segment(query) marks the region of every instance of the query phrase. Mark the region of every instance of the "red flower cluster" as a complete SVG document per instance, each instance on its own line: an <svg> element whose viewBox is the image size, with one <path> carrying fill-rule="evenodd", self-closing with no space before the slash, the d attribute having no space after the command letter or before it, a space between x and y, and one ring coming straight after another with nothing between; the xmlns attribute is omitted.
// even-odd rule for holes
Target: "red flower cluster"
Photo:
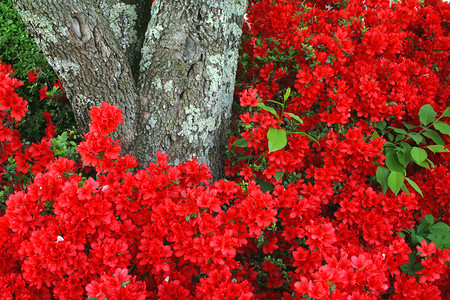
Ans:
<svg viewBox="0 0 450 300"><path fill-rule="evenodd" d="M431 104L440 115L449 104L450 90L448 86L450 43L447 16L450 12L450 4L438 1L346 1L317 1L313 2L254 0L248 9L238 75L239 83L236 94L242 105L250 105L249 91L258 91L258 99L273 109L254 109L236 116L238 134L229 140L230 155L226 172L238 181L244 178L257 183L277 196L279 229L272 238L277 239L272 256L284 257L282 266L288 269L292 265L298 269L288 277L296 295L319 299L368 299L391 296L396 299L425 297L434 299L449 297L447 285L450 275L447 249L438 249L439 255L425 256L433 249L429 244L418 246L398 236L398 232L415 227L422 217L430 213L450 225L449 176L449 154L428 152L436 167L430 170L409 168L408 172L425 194L423 198L408 185L411 195L404 192L396 196L390 192L384 195L374 178L378 167L384 165L383 149L386 139L374 132L380 120L393 127L403 127L402 121L415 125L419 124L417 116L422 105ZM278 151L269 151L268 132L272 128L284 128L287 133L287 145ZM411 261L413 255L417 271L405 274L402 266ZM287 248L280 247L283 241L290 246L296 237L300 243ZM303 122L287 117L288 113L299 116ZM290 95L285 99L285 91L290 88ZM298 132L307 133L318 141ZM444 136L447 145L450 136ZM391 130L388 134L399 134Z"/></svg>

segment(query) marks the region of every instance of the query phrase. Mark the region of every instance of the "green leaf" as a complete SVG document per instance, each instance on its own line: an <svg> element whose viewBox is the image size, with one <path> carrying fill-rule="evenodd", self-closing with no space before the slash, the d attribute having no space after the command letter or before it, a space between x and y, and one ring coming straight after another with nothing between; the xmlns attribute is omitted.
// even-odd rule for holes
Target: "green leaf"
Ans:
<svg viewBox="0 0 450 300"><path fill-rule="evenodd" d="M450 126L444 122L440 121L437 122L433 124L434 128L443 134L445 134L450 135Z"/></svg>
<svg viewBox="0 0 450 300"><path fill-rule="evenodd" d="M426 161L431 167L432 168L436 167L435 166L433 162L429 159L427 157Z"/></svg>
<svg viewBox="0 0 450 300"><path fill-rule="evenodd" d="M414 189L416 191L423 197L424 197L422 192L418 185L412 180L410 178L406 177L405 178L407 181Z"/></svg>
<svg viewBox="0 0 450 300"><path fill-rule="evenodd" d="M248 143L245 138L240 138L242 139L239 139L235 141L234 141L232 145L239 147L244 148L248 146Z"/></svg>
<svg viewBox="0 0 450 300"><path fill-rule="evenodd" d="M371 139L375 139L380 138L380 136L376 130L375 129L371 138Z"/></svg>
<svg viewBox="0 0 450 300"><path fill-rule="evenodd" d="M412 129L416 128L416 126L405 122L403 122L403 123L408 130L412 130Z"/></svg>
<svg viewBox="0 0 450 300"><path fill-rule="evenodd" d="M237 157L237 161L239 161L246 160L251 158L255 158L257 156L251 155L248 155L244 156L239 156Z"/></svg>
<svg viewBox="0 0 450 300"><path fill-rule="evenodd" d="M427 159L427 153L426 151L422 149L417 147L413 147L411 151L411 156L414 161L415 162L420 165L421 163Z"/></svg>
<svg viewBox="0 0 450 300"><path fill-rule="evenodd" d="M387 168L379 166L377 168L376 175L376 179L378 183L382 186L383 193L387 193L386 192L388 189L388 179L390 172Z"/></svg>
<svg viewBox="0 0 450 300"><path fill-rule="evenodd" d="M269 182L263 180L257 177L255 177L255 181L259 184L262 192L265 193L268 191L273 191L275 187Z"/></svg>
<svg viewBox="0 0 450 300"><path fill-rule="evenodd" d="M385 142L383 146L385 149L388 148L394 148L396 147L395 144L392 143L392 142L386 141L388 142Z"/></svg>
<svg viewBox="0 0 450 300"><path fill-rule="evenodd" d="M421 220L423 221L429 224L429 225L433 225L435 221L434 222L434 218L432 214L428 214Z"/></svg>
<svg viewBox="0 0 450 300"><path fill-rule="evenodd" d="M276 118L280 118L279 117L277 113L274 108L268 106L267 107L264 103L260 102L256 105L260 108L269 112L275 116Z"/></svg>
<svg viewBox="0 0 450 300"><path fill-rule="evenodd" d="M302 136L308 137L310 139L314 141L319 145L320 145L319 141L310 135L305 132L289 132L289 134L298 134Z"/></svg>
<svg viewBox="0 0 450 300"><path fill-rule="evenodd" d="M425 126L434 121L437 115L433 108L430 104L423 105L419 112L419 119L421 123Z"/></svg>
<svg viewBox="0 0 450 300"><path fill-rule="evenodd" d="M430 224L429 224L425 221L424 221L420 223L417 228L417 235L423 235L424 233L429 231Z"/></svg>
<svg viewBox="0 0 450 300"><path fill-rule="evenodd" d="M124 289L130 282L130 280L128 280L124 282L121 282L121 285Z"/></svg>
<svg viewBox="0 0 450 300"><path fill-rule="evenodd" d="M398 152L397 153L397 157L400 163L406 168L409 163L411 160L411 147L407 148L403 148Z"/></svg>
<svg viewBox="0 0 450 300"><path fill-rule="evenodd" d="M422 135L416 132L411 132L407 134L409 135L408 136L413 139L416 143L418 145L423 142L424 142L424 139Z"/></svg>
<svg viewBox="0 0 450 300"><path fill-rule="evenodd" d="M403 173L405 169L405 168L399 161L396 153L396 149L390 149L386 154L385 163L389 170L398 172Z"/></svg>
<svg viewBox="0 0 450 300"><path fill-rule="evenodd" d="M267 100L270 102L275 103L283 107L284 107L283 103L281 103L277 101L271 100Z"/></svg>
<svg viewBox="0 0 450 300"><path fill-rule="evenodd" d="M450 235L447 235L443 237L443 248L447 249L450 248Z"/></svg>
<svg viewBox="0 0 450 300"><path fill-rule="evenodd" d="M407 136L403 135L400 134L396 136L395 141L396 142L398 143L399 142L405 139L405 137Z"/></svg>
<svg viewBox="0 0 450 300"><path fill-rule="evenodd" d="M285 95L284 93L284 101L286 102L290 95L291 91L291 90L288 86L288 90L287 88Z"/></svg>
<svg viewBox="0 0 450 300"><path fill-rule="evenodd" d="M450 117L450 107L447 107L444 111L442 115L442 117Z"/></svg>
<svg viewBox="0 0 450 300"><path fill-rule="evenodd" d="M439 235L439 234L444 236L449 235L450 235L450 226L442 222L437 222L439 223L435 223L430 229L430 231L432 234Z"/></svg>
<svg viewBox="0 0 450 300"><path fill-rule="evenodd" d="M419 235L413 234L411 234L411 240L412 244L420 244L424 239L425 241L425 238Z"/></svg>
<svg viewBox="0 0 450 300"><path fill-rule="evenodd" d="M433 130L429 129L425 129L423 133L425 136L431 139L437 144L441 145L445 145L445 143L441 137L440 137L438 133Z"/></svg>
<svg viewBox="0 0 450 300"><path fill-rule="evenodd" d="M298 116L292 113L285 113L283 114L288 115L297 121L301 124L303 124L303 123L302 119Z"/></svg>
<svg viewBox="0 0 450 300"><path fill-rule="evenodd" d="M287 138L285 129L279 129L271 127L270 127L267 133L268 143L269 153L272 152L277 151L284 148L286 146L287 142Z"/></svg>
<svg viewBox="0 0 450 300"><path fill-rule="evenodd" d="M408 133L403 129L389 126L388 128L392 129L394 132L405 135Z"/></svg>
<svg viewBox="0 0 450 300"><path fill-rule="evenodd" d="M403 184L401 188L401 190L405 191L408 196L410 195L410 194L409 190L405 184Z"/></svg>
<svg viewBox="0 0 450 300"><path fill-rule="evenodd" d="M449 152L450 152L449 150L444 147L446 146L440 145L431 145L426 147L428 148L428 149L434 153Z"/></svg>
<svg viewBox="0 0 450 300"><path fill-rule="evenodd" d="M402 266L401 265L401 270L408 275L410 275L414 273L413 266L415 265L416 261L415 255L411 253L410 255L409 253L409 262L406 264Z"/></svg>
<svg viewBox="0 0 450 300"><path fill-rule="evenodd" d="M376 128L382 131L386 128L387 124L386 121L381 121L374 124L375 129Z"/></svg>
<svg viewBox="0 0 450 300"><path fill-rule="evenodd" d="M442 249L443 243L443 236L441 235L429 234L428 236L427 234L427 239L434 243L437 248Z"/></svg>
<svg viewBox="0 0 450 300"><path fill-rule="evenodd" d="M404 175L404 174L400 172L392 171L388 178L388 184L391 189L394 193L396 195L397 195L403 185L405 176Z"/></svg>
<svg viewBox="0 0 450 300"><path fill-rule="evenodd" d="M284 173L285 172L278 171L280 172L276 172L276 175L275 173L274 177L278 182L279 180L279 179L283 177Z"/></svg>

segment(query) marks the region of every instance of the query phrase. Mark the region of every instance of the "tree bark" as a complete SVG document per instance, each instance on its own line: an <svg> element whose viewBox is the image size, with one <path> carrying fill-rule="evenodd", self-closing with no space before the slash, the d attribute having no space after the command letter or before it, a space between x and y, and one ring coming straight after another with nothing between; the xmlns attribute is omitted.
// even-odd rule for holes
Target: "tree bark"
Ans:
<svg viewBox="0 0 450 300"><path fill-rule="evenodd" d="M118 105L123 111L125 120L114 137L121 140L124 153L131 153L142 163L151 162L156 151L161 150L169 154L172 163L186 161L194 156L208 165L216 178L221 177L226 132L231 111L237 62L243 19L247 6L247 0L156 0L152 5L150 0L128 1L124 3L118 0L67 0L63 1L41 0L13 0L14 5L63 84L74 111L78 127L82 132L86 132L90 118L88 112L93 105L97 106L104 101Z"/></svg>

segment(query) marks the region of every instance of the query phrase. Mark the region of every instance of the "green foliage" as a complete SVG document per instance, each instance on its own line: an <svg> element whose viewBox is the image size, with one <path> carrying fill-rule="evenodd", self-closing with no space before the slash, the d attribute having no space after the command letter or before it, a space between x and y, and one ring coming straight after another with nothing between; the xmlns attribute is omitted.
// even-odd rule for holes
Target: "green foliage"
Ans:
<svg viewBox="0 0 450 300"><path fill-rule="evenodd" d="M299 134L305 136L307 136L311 139L317 142L317 140L312 137L305 132L288 131L284 129L280 129L272 127L270 127L267 133L268 142L268 146L269 152L277 151L283 149L287 144L287 136L291 134ZM267 111L276 117L280 123L284 123L288 121L287 116L292 118L299 123L304 124L300 117L292 113L284 112L289 97L291 92L289 87L283 97L283 103L272 100L268 101L275 104L281 106L281 112L279 115L274 108L266 105L261 102L258 103L257 106L262 109Z"/></svg>
<svg viewBox="0 0 450 300"><path fill-rule="evenodd" d="M291 94L291 89L287 88L286 92L282 96L282 101L269 100L268 102L272 105L281 107L281 111L277 111L274 107L264 104L261 99L257 105L257 109L265 110L274 116L277 120L280 128L270 126L267 132L268 148L269 153L284 149L288 142L288 136L295 134L305 136L318 143L317 139L305 132L296 131L298 127L298 124L303 124L302 120L298 115L284 111L287 105L288 100ZM263 170L268 166L265 162L265 157L263 156L258 157L246 155L244 156L238 156L235 161L248 160L249 165L251 165L253 170L258 171ZM273 184L256 177L255 180L260 185L262 192L271 191L274 189ZM241 138L233 142L233 145L242 148L248 147L248 143L245 138ZM277 172L273 177L278 181L285 175L289 175L282 172ZM256 159L261 164L252 164L251 159ZM243 129L252 129L244 127L249 125L249 124L245 124Z"/></svg>
<svg viewBox="0 0 450 300"><path fill-rule="evenodd" d="M446 135L450 135L450 126L440 119L450 116L450 108L446 109L439 118L431 105L427 104L420 109L418 115L421 125L416 126L408 123L404 123L405 128L400 128L388 126L385 121L379 122L374 125L388 141L384 145L385 162L387 168L380 166L377 169L376 178L377 182L381 185L384 193L390 188L393 193L397 195L400 190L409 191L405 184L405 180L415 190L423 197L423 193L415 182L410 178L406 176L406 171L409 165L413 163L418 166L429 169L434 167L434 163L429 158L429 151L433 153L450 152L445 147L445 143L440 134ZM380 136L379 132L375 132L373 137L375 138Z"/></svg>
<svg viewBox="0 0 450 300"><path fill-rule="evenodd" d="M55 157L62 157L78 161L79 157L77 150L77 143L73 140L78 138L73 130L71 131L66 131L52 139L51 149L54 153Z"/></svg>
<svg viewBox="0 0 450 300"><path fill-rule="evenodd" d="M281 129L270 127L267 133L268 142L268 146L269 152L272 152L280 150L284 148L287 144L287 134L285 129Z"/></svg>
<svg viewBox="0 0 450 300"><path fill-rule="evenodd" d="M25 25L14 8L11 0L2 0L0 3L0 56L3 63L11 64L16 71L15 76L22 80L26 79L29 70L42 69L48 64L44 56L40 51L35 43L28 33Z"/></svg>
<svg viewBox="0 0 450 300"><path fill-rule="evenodd" d="M25 25L14 8L11 0L2 0L0 3L0 61L11 65L15 71L14 76L25 83L25 85L16 89L17 93L29 102L27 116L19 125L19 130L24 140L31 142L37 142L44 134L46 122L43 118L43 111L49 111L53 116L52 120L57 129L74 128L75 124L75 119L70 104L65 97L64 91L52 86L58 80L56 75L43 54L39 49L34 41L30 36ZM35 84L28 82L28 75L29 71L36 71L40 70ZM44 85L48 87L48 96L45 100L40 100L39 91Z"/></svg>
<svg viewBox="0 0 450 300"><path fill-rule="evenodd" d="M400 233L400 236L408 239L408 244L411 245L413 252L409 255L410 259L408 264L403 265L401 268L406 274L418 277L417 272L424 268L422 266L416 259L418 252L416 248L424 239L428 244L432 242L435 246L441 250L450 248L450 226L442 222L435 222L434 218L432 214L429 214L424 217L416 227L406 230Z"/></svg>

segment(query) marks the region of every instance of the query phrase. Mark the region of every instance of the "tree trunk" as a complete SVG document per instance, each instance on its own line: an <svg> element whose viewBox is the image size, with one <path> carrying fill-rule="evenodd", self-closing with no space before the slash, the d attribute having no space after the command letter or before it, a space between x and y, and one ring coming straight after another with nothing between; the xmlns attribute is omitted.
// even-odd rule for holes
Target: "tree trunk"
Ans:
<svg viewBox="0 0 450 300"><path fill-rule="evenodd" d="M74 111L78 127L83 132L87 131L89 118L88 111L93 105L97 106L104 101L117 105L123 110L125 122L120 127L115 137L120 139L125 153L131 153L142 163L150 162L158 149L168 153L173 163L188 160L194 156L208 165L216 178L221 176L226 132L231 111L235 76L243 19L247 6L247 0L157 0L152 4L150 0L127 1L128 5L117 0L67 0L63 1L41 0L12 0L16 8L63 84Z"/></svg>

